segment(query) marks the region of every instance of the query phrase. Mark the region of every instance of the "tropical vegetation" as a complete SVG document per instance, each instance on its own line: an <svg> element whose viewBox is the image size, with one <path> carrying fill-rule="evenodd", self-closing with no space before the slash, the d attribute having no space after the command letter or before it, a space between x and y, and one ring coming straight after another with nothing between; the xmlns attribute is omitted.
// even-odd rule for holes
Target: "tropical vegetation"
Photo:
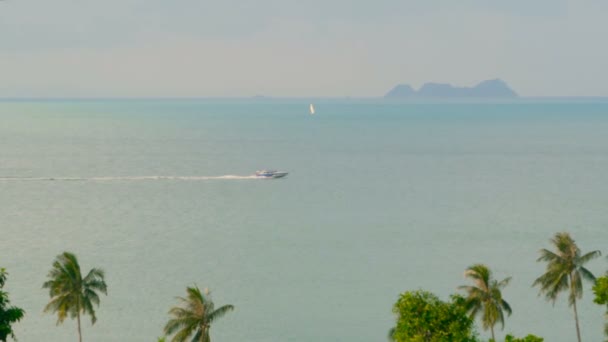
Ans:
<svg viewBox="0 0 608 342"><path fill-rule="evenodd" d="M81 269L76 256L72 253L68 252L64 252L56 257L48 274L49 280L44 283L43 288L49 289L50 300L44 309L44 312L48 312L57 313L57 324L63 323L66 317L76 318L78 331L79 341L82 342L81 315L90 315L92 324L95 324L97 319L95 313L94 305L99 306L100 300L98 292L102 293L107 295L107 286L104 279L104 273L102 269L96 268L91 269L86 276L82 277Z"/></svg>
<svg viewBox="0 0 608 342"><path fill-rule="evenodd" d="M500 281L493 279L491 270L485 264L476 264L467 268L465 272L465 276L473 281L474 286L460 286L459 289L464 290L467 294L465 306L471 317L474 318L479 315L481 316L482 326L484 330L490 329L493 341L495 338L494 327L497 323L501 323L502 328L504 329L504 312L511 316L512 311L511 307L503 298L501 290L509 284L511 277L508 277Z"/></svg>
<svg viewBox="0 0 608 342"><path fill-rule="evenodd" d="M594 302L601 305L607 305L607 310L605 315L608 320L608 272L604 276L597 278L595 285L593 287L593 291L595 295ZM608 335L608 321L604 326L604 332L607 337Z"/></svg>
<svg viewBox="0 0 608 342"><path fill-rule="evenodd" d="M581 251L571 236L568 233L562 232L556 234L550 241L555 249L555 252L545 249L540 249L541 256L537 259L537 262L546 262L546 272L536 279L532 286L540 286L540 294L544 294L546 299L554 303L561 292L569 292L568 299L569 306L573 307L574 313L577 337L578 341L581 342L579 322L576 301L582 298L583 292L582 280L586 280L592 282L596 281L594 275L587 269L583 266L589 261L601 255L600 251L594 251L581 255Z"/></svg>
<svg viewBox="0 0 608 342"><path fill-rule="evenodd" d="M490 330L491 336L490 342L496 342L494 327L499 323L504 330L505 314L512 315L511 305L504 299L502 292L511 280L511 276L499 281L494 279L492 271L485 264L477 263L465 269L465 277L473 283L457 287L466 295L454 294L446 301L440 300L434 293L422 290L404 292L399 297L392 310L396 317L396 323L389 333L389 340L397 342L428 342L451 341L480 342L474 323L476 318L480 318L482 330ZM567 293L569 306L573 308L578 342L581 338L577 307L583 294L583 281L593 281L594 302L600 305L606 305L606 316L608 320L608 273L598 279L584 266L591 260L599 256L600 251L593 251L583 254L569 233L557 233L550 240L553 250L541 249L537 262L545 262L546 270L531 285L539 287L539 293L554 304L562 291ZM56 257L43 285L49 292L50 300L43 310L57 315L57 324L62 324L67 317L77 320L78 338L82 342L81 316L89 315L93 325L97 320L95 309L100 305L100 293L107 294L104 271L94 267L83 277L78 260L73 253L65 252ZM234 309L234 305L225 305L216 309L208 289L202 291L195 285L186 289L186 297L177 297L179 304L169 310L170 319L163 328L164 336L158 337L157 342L211 342L210 328L215 321ZM13 325L23 319L25 313L23 309L11 305L7 292L3 291L7 278L7 272L0 267L0 342L5 342L10 338L16 340ZM543 338L530 334L521 338L506 334L504 342L542 342ZM608 321L605 325L605 333L608 337Z"/></svg>
<svg viewBox="0 0 608 342"><path fill-rule="evenodd" d="M4 286L6 282L8 274L4 268L0 268L0 341L6 342L9 337L16 339L12 327L13 323L19 322L23 318L25 313L23 309L10 305L10 301L7 292L3 291Z"/></svg>
<svg viewBox="0 0 608 342"><path fill-rule="evenodd" d="M444 302L431 292L419 290L402 293L393 308L393 312L397 315L396 326L389 331L389 339L398 342L429 342L452 341L473 342L477 341L476 333L473 325L473 321L467 313L464 298L454 294L449 302Z"/></svg>
<svg viewBox="0 0 608 342"><path fill-rule="evenodd" d="M530 334L523 338L517 338L510 334L508 334L505 338L505 342L543 342L544 340L543 338Z"/></svg>
<svg viewBox="0 0 608 342"><path fill-rule="evenodd" d="M225 305L219 308L215 309L214 303L211 299L209 290L206 288L203 294L196 285L186 289L187 297L176 297L181 304L170 309L169 313L172 317L167 323L164 328L165 334L169 336L174 334L172 342L185 342L190 336L194 337L189 341L196 342L210 342L210 329L212 323L234 309L234 305Z"/></svg>

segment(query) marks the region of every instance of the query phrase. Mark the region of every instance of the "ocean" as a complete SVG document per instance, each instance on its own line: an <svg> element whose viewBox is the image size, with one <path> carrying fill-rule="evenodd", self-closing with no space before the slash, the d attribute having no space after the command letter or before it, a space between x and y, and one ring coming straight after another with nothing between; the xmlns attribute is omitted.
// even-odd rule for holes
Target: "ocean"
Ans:
<svg viewBox="0 0 608 342"><path fill-rule="evenodd" d="M41 287L56 255L67 250L77 254L82 268L103 267L109 289L97 310L98 322L92 327L88 317L83 318L84 341L156 341L168 319L168 311L189 286L210 287L215 305L233 304L236 309L212 325L212 341L385 341L395 319L391 309L401 292L420 289L430 290L445 300L467 282L462 273L474 263L487 263L497 279L514 277L502 294L514 310L497 336L537 334L552 342L576 340L574 318L564 293L553 307L530 285L545 269L537 260L539 248L550 248L549 240L556 232L569 231L584 252L598 249L607 254L608 209L608 101L529 100L510 102L391 102L379 100L315 99L316 115L307 113L310 100L244 99L243 100L112 100L0 101L0 265L9 271L7 286L12 303L27 310L26 318L15 326L19 341L69 341L77 339L76 323L71 319L56 327L56 316L41 312L50 297ZM593 303L591 285L587 283L579 309L583 340L602 341L605 308ZM250 177L257 169L272 168L290 172L285 179L263 180ZM597 277L608 270L605 256L587 264ZM489 338L478 321L480 336Z"/></svg>

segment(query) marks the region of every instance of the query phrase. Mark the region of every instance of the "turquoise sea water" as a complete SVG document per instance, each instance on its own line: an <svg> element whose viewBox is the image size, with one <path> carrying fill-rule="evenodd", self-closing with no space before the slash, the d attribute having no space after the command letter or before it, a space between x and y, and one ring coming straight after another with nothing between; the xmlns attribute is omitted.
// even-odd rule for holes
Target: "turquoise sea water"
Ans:
<svg viewBox="0 0 608 342"><path fill-rule="evenodd" d="M101 267L106 270L109 295L102 298L95 327L85 320L83 331L85 341L155 341L167 319L167 311L192 283L211 288L216 305L233 304L237 309L212 326L213 341L384 341L394 319L390 309L400 292L424 288L445 299L465 282L463 270L478 261L489 265L499 278L514 276L504 295L514 312L499 335L533 333L555 342L575 340L574 320L563 296L554 307L538 296L531 284L545 267L535 262L540 248L549 247L548 240L557 231L570 231L584 252L596 249L608 254L608 102L424 103L341 100L316 101L317 116L308 115L308 101L238 100L160 101L40 101L0 102L0 265L9 269L8 289L13 303L27 310L27 318L16 326L20 341L75 341L76 323L69 320L57 328L54 316L41 313L49 295L40 288L55 256L65 250L76 252L83 268ZM589 284L579 308L584 340L602 340L603 308L593 303ZM262 168L276 168L291 172L285 180L264 180L220 176L247 176ZM608 269L605 257L591 262L588 267L598 276Z"/></svg>

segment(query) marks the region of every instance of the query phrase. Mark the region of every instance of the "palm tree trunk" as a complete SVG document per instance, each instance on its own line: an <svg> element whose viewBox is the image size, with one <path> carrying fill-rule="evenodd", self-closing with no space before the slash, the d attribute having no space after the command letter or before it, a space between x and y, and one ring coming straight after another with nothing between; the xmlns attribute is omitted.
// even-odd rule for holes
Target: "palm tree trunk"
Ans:
<svg viewBox="0 0 608 342"><path fill-rule="evenodd" d="M576 330L577 334L578 342L581 342L581 338L579 324L577 310L576 303L576 299L574 299L573 304L574 313L576 326Z"/></svg>
<svg viewBox="0 0 608 342"><path fill-rule="evenodd" d="M77 318L78 332L79 338L79 342L82 342L81 324L80 315L80 311L78 311Z"/></svg>
<svg viewBox="0 0 608 342"><path fill-rule="evenodd" d="M494 342L496 342L494 332L493 326L490 327L491 331L492 339Z"/></svg>

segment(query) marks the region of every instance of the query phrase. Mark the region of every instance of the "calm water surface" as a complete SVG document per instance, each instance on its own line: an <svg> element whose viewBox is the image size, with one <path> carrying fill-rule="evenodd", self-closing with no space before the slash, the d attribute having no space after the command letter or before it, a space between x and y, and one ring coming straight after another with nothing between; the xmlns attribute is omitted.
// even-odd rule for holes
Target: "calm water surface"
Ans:
<svg viewBox="0 0 608 342"><path fill-rule="evenodd" d="M233 304L237 309L213 325L212 338L218 341L384 341L394 319L390 309L400 292L424 288L445 299L465 282L463 270L477 261L488 264L499 278L514 276L504 295L514 312L499 335L535 333L550 341L574 341L574 319L564 297L554 306L544 301L530 285L545 268L535 262L539 248L549 247L548 240L557 231L570 231L584 251L598 249L607 254L608 210L608 102L440 103L389 103L369 101L318 101L316 116L308 115L308 101L188 101L0 102L0 264L8 269L11 301L27 310L27 318L16 326L20 341L75 341L76 323L69 320L57 328L54 316L41 313L49 295L40 288L55 256L65 250L76 252L83 268L104 267L110 294L103 298L95 327L85 320L83 334L87 341L153 341L161 335L169 307L193 284L211 288L216 305ZM603 308L593 304L589 285L580 307L583 338L589 342L602 340ZM261 168L276 168L291 172L286 179L272 180L205 178L229 175L246 176ZM605 258L588 264L596 276L608 269ZM187 177L172 179L152 179L148 176Z"/></svg>

